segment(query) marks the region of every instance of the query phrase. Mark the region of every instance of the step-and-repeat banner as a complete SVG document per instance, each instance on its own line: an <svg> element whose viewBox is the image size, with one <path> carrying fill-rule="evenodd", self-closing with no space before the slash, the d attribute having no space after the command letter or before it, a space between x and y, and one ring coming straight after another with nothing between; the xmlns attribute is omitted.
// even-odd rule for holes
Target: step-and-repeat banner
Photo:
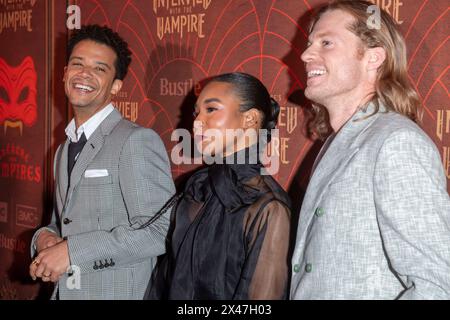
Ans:
<svg viewBox="0 0 450 320"><path fill-rule="evenodd" d="M250 73L260 78L281 106L279 121L280 136L274 142L272 152L279 156L280 168L275 177L290 194L298 208L308 181L311 165L321 145L307 138L305 127L307 104L302 95L305 80L303 64L300 57L306 43L306 29L310 10L325 1L319 0L91 0L67 1L32 0L0 0L0 251L0 299L33 299L42 288L27 277L30 239L34 230L49 219L51 207L52 179L52 161L56 147L64 138L64 128L71 114L61 84L67 38L70 29L80 24L94 23L107 25L121 34L131 46L133 60L122 90L114 99L115 105L126 118L143 126L153 128L161 135L169 153L177 142L170 139L175 128L191 128L193 106L204 79L217 74L234 71ZM448 39L449 21L447 0L373 0L372 2L386 9L400 25L408 46L408 67L410 78L423 100L423 127L439 148L446 173L450 179L450 127ZM195 169L195 164L172 164L173 175L179 183Z"/></svg>
<svg viewBox="0 0 450 320"><path fill-rule="evenodd" d="M36 293L35 286L28 280L26 266L29 262L29 243L33 230L41 224L44 204L45 172L47 146L46 131L48 130L46 118L48 101L48 62L47 58L48 42L48 10L46 1L0 1L0 162L0 297L6 299L29 298Z"/></svg>

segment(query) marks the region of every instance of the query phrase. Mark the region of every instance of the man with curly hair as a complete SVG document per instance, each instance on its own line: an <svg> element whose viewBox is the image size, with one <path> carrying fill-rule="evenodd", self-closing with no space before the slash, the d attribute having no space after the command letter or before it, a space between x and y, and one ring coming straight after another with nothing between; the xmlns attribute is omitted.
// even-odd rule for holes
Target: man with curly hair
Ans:
<svg viewBox="0 0 450 320"><path fill-rule="evenodd" d="M112 96L119 92L131 60L131 53L126 42L115 32L108 28L95 25L87 25L73 33L68 44L69 60L64 73L65 92L74 112L74 117L66 129L67 139L58 149L55 156L54 171L56 185L54 210L50 224L37 230L32 240L32 254L35 258L30 266L30 274L33 279L56 282L53 298L60 299L142 299L157 256L165 252L165 238L169 223L168 215L158 216L147 228L138 228L152 218L175 191L166 150L160 138L153 130L144 128L124 119L111 103Z"/></svg>

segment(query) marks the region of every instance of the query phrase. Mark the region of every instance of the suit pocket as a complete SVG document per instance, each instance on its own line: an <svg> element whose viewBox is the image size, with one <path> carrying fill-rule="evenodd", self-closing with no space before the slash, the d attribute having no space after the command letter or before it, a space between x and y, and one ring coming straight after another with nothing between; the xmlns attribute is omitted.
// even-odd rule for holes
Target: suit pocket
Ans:
<svg viewBox="0 0 450 320"><path fill-rule="evenodd" d="M367 185L370 180L371 182L371 176L369 172L365 172L361 170L358 170L358 168L351 167L337 175L332 179L328 185L329 190L344 191L350 189L357 188L360 186Z"/></svg>
<svg viewBox="0 0 450 320"><path fill-rule="evenodd" d="M358 179L354 176L347 176L343 177L340 177L330 182L328 186L330 188L344 188L347 186L358 182Z"/></svg>
<svg viewBox="0 0 450 320"><path fill-rule="evenodd" d="M111 175L107 175L109 176L97 177L83 178L81 183L82 185L91 186L106 185L114 183Z"/></svg>

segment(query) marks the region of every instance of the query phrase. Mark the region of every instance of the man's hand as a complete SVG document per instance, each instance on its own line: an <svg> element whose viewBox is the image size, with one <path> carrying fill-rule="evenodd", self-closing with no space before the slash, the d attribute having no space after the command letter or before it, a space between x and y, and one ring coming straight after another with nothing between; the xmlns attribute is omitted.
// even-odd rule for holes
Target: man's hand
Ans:
<svg viewBox="0 0 450 320"><path fill-rule="evenodd" d="M58 281L61 276L67 271L70 264L70 260L68 250L67 240L65 240L60 242L55 245L42 250L30 265L30 275L35 281L37 277L41 277L44 282L50 281L54 282Z"/></svg>
<svg viewBox="0 0 450 320"><path fill-rule="evenodd" d="M38 253L45 249L55 245L63 240L62 238L58 236L53 232L46 230L42 230L39 235L36 241L36 249Z"/></svg>

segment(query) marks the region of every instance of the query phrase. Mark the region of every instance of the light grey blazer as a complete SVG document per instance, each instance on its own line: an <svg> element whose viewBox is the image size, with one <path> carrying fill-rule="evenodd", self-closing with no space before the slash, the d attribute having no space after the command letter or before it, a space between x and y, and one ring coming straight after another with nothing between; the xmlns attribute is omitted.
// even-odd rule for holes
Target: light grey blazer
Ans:
<svg viewBox="0 0 450 320"><path fill-rule="evenodd" d="M446 179L437 148L425 133L414 123L405 117L393 112L385 112L383 105L380 112L368 118L373 110L373 104L365 111L359 111L339 131L313 172L302 206L298 226L296 244L292 260L291 299L450 299L450 201L446 186Z"/></svg>
<svg viewBox="0 0 450 320"><path fill-rule="evenodd" d="M56 287L53 296L59 288L59 299L142 299L157 257L165 252L165 239L169 224L169 215L163 215L147 228L137 229L153 216L175 192L166 150L160 138L153 130L140 127L122 118L118 111L114 110L100 125L89 139L79 156L71 174L69 187L67 169L69 140L58 148L55 158L55 207L50 225L45 227L67 238L71 265L79 267L81 272L80 289L71 289L67 285L67 275L63 276ZM100 170L105 168L108 172L106 176L92 177L85 177L86 170ZM34 243L41 229L35 233L32 242L32 255L34 255Z"/></svg>

